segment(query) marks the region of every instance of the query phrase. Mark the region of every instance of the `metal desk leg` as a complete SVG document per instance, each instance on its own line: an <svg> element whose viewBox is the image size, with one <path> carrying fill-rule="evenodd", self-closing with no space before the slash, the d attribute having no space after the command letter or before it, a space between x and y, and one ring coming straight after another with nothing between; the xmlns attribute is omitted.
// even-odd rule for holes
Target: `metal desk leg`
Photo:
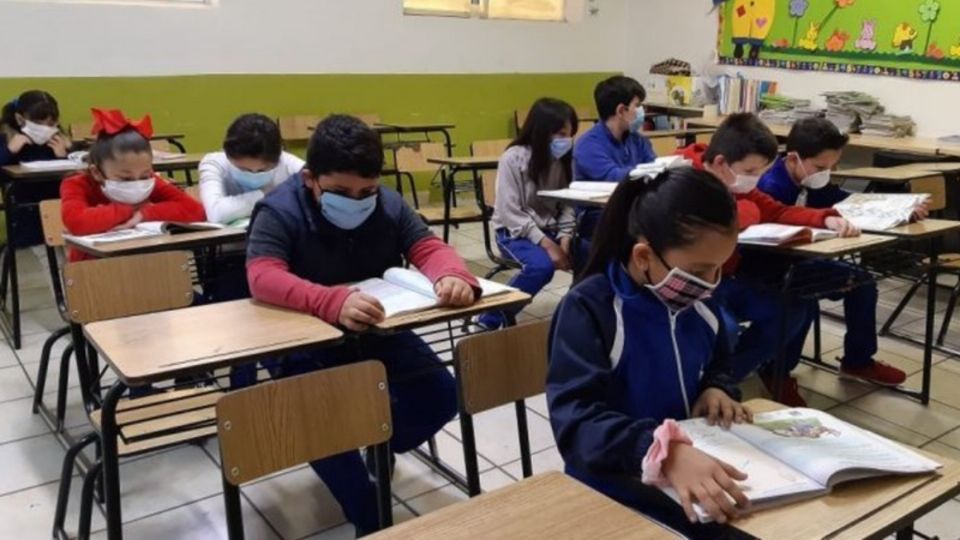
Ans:
<svg viewBox="0 0 960 540"><path fill-rule="evenodd" d="M9 277L9 282L4 279L4 287L9 284L11 301L10 326L11 337L14 349L19 350L21 346L21 326L19 289L16 250L14 241L15 217L17 207L13 181L11 181L3 188L2 192L5 210L5 216L7 236L4 265L5 277ZM4 307L6 304L6 288L4 288Z"/></svg>
<svg viewBox="0 0 960 540"><path fill-rule="evenodd" d="M932 237L929 241L929 267L924 345L922 384L920 396L921 404L929 405L931 380L935 314L938 265L938 248L936 240Z"/></svg>
<svg viewBox="0 0 960 540"><path fill-rule="evenodd" d="M453 180L455 171L452 167L449 171L445 168L441 168L441 183L443 192L444 208L443 239L445 243L449 243L450 215L454 189Z"/></svg>
<svg viewBox="0 0 960 540"><path fill-rule="evenodd" d="M101 428L103 475L103 487L108 540L119 540L123 537L120 492L118 442L118 428L116 420L116 411L119 400L127 388L125 384L118 380L107 393L102 404L101 415Z"/></svg>
<svg viewBox="0 0 960 540"><path fill-rule="evenodd" d="M440 131L443 136L445 140L445 145L447 157L452 157L452 148L453 148L451 135L450 135L448 130L444 129Z"/></svg>
<svg viewBox="0 0 960 540"><path fill-rule="evenodd" d="M914 525L912 522L910 525L901 529L896 532L896 540L914 540Z"/></svg>

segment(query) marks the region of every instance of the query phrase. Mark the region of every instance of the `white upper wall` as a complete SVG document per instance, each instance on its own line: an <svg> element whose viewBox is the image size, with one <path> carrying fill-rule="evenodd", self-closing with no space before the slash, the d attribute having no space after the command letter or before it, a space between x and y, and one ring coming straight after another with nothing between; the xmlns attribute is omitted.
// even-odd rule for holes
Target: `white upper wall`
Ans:
<svg viewBox="0 0 960 540"><path fill-rule="evenodd" d="M920 135L933 136L960 133L960 118L955 111L957 97L960 93L960 86L956 82L918 81L902 78L822 73L756 68L723 67L729 73L742 72L746 78L778 81L780 93L793 97L819 99L822 92L832 90L855 90L869 93L877 97L890 113L911 115L917 123ZM717 17L715 13L708 15L710 3L706 0L640 0L629 2L627 18L635 30L630 34L633 45L623 72L640 79L648 73L651 65L671 56L689 61L696 67L715 51L717 42Z"/></svg>
<svg viewBox="0 0 960 540"><path fill-rule="evenodd" d="M0 0L0 17L4 22L0 42L7 53L0 65L0 77L41 76L125 76L239 73L521 73L621 71L626 61L624 24L627 3L636 0L603 0L599 16L585 15L584 0L570 0L569 23L555 23L403 16L401 0L220 0L218 6L205 8L61 2Z"/></svg>

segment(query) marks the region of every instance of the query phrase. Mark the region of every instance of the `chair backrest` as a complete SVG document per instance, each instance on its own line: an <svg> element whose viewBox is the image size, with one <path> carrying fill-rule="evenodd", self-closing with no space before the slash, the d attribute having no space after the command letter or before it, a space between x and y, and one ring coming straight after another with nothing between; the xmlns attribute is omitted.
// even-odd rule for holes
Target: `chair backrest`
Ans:
<svg viewBox="0 0 960 540"><path fill-rule="evenodd" d="M270 382L230 393L220 398L216 405L221 458L224 476L231 485L238 485L274 472L364 446L381 444L392 436L390 402L385 369L381 362L370 360Z"/></svg>
<svg viewBox="0 0 960 540"><path fill-rule="evenodd" d="M909 183L911 192L916 193L930 193L929 206L930 211L940 211L945 209L947 205L947 199L945 179L943 175L913 180Z"/></svg>
<svg viewBox="0 0 960 540"><path fill-rule="evenodd" d="M64 226L62 221L61 202L58 198L49 200L44 200L40 202L40 209L41 223L45 239L45 244L50 247L62 247L66 244L63 239Z"/></svg>
<svg viewBox="0 0 960 540"><path fill-rule="evenodd" d="M291 116L281 117L277 119L282 138L287 141L301 141L308 140L312 134L312 130L320 121L323 117L316 115L297 115Z"/></svg>
<svg viewBox="0 0 960 540"><path fill-rule="evenodd" d="M465 413L474 414L539 394L544 392L547 369L547 343L550 321L539 321L475 335L461 339L455 347L454 354L457 376L461 389L462 408Z"/></svg>
<svg viewBox="0 0 960 540"><path fill-rule="evenodd" d="M714 132L708 133L703 133L695 135L695 143L709 145L712 140Z"/></svg>
<svg viewBox="0 0 960 540"><path fill-rule="evenodd" d="M528 114L529 110L527 109L515 109L514 114L515 124L517 133L519 133L522 128Z"/></svg>
<svg viewBox="0 0 960 540"><path fill-rule="evenodd" d="M415 144L406 145L397 149L395 155L395 164L396 168L399 172L406 173L429 172L434 173L439 169L439 165L429 163L427 159L433 157L433 158L446 157L447 155L445 146L441 143L413 143Z"/></svg>
<svg viewBox="0 0 960 540"><path fill-rule="evenodd" d="M171 252L127 256L75 262L66 265L63 271L68 315L73 322L82 324L103 320L185 307L192 303L194 295L189 252Z"/></svg>
<svg viewBox="0 0 960 540"><path fill-rule="evenodd" d="M70 124L69 133L72 140L77 141L92 137L93 122L75 122Z"/></svg>
<svg viewBox="0 0 960 540"><path fill-rule="evenodd" d="M483 190L483 203L487 208L491 208L495 207L497 182L497 171L493 170L483 170L481 175Z"/></svg>
<svg viewBox="0 0 960 540"><path fill-rule="evenodd" d="M200 195L200 190L199 185L191 185L184 187L184 191L198 202L202 202Z"/></svg>
<svg viewBox="0 0 960 540"><path fill-rule="evenodd" d="M577 132L574 138L576 141L581 137L595 125L595 121L583 120L579 120L577 128Z"/></svg>
<svg viewBox="0 0 960 540"><path fill-rule="evenodd" d="M173 153L179 153L179 149L175 147L167 140L151 140L150 143L151 149L155 151Z"/></svg>
<svg viewBox="0 0 960 540"><path fill-rule="evenodd" d="M498 156L502 155L512 141L511 139L496 139L492 140L480 140L472 142L470 147L472 156L479 156L483 157L492 156Z"/></svg>
<svg viewBox="0 0 960 540"><path fill-rule="evenodd" d="M666 156L673 155L678 148L677 136L658 137L654 136L655 137L648 137L651 143L654 151L658 156Z"/></svg>
<svg viewBox="0 0 960 540"><path fill-rule="evenodd" d="M367 125L367 126L372 127L377 124L381 123L381 118L379 114L373 113L358 113L352 115L359 119Z"/></svg>

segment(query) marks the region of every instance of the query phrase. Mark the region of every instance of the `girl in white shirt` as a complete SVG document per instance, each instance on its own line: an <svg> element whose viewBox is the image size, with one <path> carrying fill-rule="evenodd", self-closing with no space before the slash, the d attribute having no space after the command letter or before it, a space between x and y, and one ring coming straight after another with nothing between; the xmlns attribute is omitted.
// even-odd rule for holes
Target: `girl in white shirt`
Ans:
<svg viewBox="0 0 960 540"><path fill-rule="evenodd" d="M303 168L304 160L284 151L280 132L276 123L265 115L252 113L240 116L229 126L223 145L223 151L206 155L199 165L200 179L200 195L209 221L226 224L240 221L249 218L256 203L275 187Z"/></svg>

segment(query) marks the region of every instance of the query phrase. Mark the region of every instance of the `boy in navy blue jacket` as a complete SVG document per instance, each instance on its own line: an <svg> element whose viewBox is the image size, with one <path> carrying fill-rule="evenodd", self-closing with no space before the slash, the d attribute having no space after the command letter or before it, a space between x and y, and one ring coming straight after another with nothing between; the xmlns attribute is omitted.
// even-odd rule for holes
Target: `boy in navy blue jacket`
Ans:
<svg viewBox="0 0 960 540"><path fill-rule="evenodd" d="M480 287L456 252L433 234L395 191L378 184L383 165L383 149L378 135L356 118L334 114L318 124L309 144L306 167L258 201L251 219L247 267L249 285L254 299L305 312L358 333L383 320L385 311L377 300L348 284L380 276L387 270L409 261L431 280L441 305L462 306L475 302ZM291 356L270 368L274 377L283 377L372 358L384 362L388 375L394 426L390 450L402 453L422 445L456 415L456 393L454 381L430 347L411 331L384 336L365 334L343 345ZM358 451L352 451L311 463L361 535L378 529L375 491Z"/></svg>
<svg viewBox="0 0 960 540"><path fill-rule="evenodd" d="M761 177L758 188L783 204L816 208L830 208L848 197L850 193L830 182L831 172L839 162L849 137L841 132L828 120L821 118L810 118L796 122L787 139L787 154L777 160L773 167ZM813 273L828 287L833 288L846 282L859 285L827 296L833 300L843 300L847 330L844 340L844 355L841 362L841 374L883 385L898 385L907 378L903 371L872 358L878 350L876 330L876 306L878 298L877 286L868 273L860 267L833 261L811 263L804 271ZM923 207L917 209L917 217L924 218L927 210Z"/></svg>
<svg viewBox="0 0 960 540"><path fill-rule="evenodd" d="M721 279L721 267L733 251L737 241L736 206L726 187L704 172L685 168L670 170L656 179L621 182L609 201L584 275L563 299L554 316L550 335L547 392L551 424L568 473L611 497L691 536L716 538L716 528L697 525L692 503L698 503L720 524L737 517L750 504L734 481L747 478L743 473L694 449L675 420L699 415L724 425L751 420L751 412L737 402L740 396L727 361L726 333L707 299ZM674 488L682 502L682 508L661 493L655 486Z"/></svg>

